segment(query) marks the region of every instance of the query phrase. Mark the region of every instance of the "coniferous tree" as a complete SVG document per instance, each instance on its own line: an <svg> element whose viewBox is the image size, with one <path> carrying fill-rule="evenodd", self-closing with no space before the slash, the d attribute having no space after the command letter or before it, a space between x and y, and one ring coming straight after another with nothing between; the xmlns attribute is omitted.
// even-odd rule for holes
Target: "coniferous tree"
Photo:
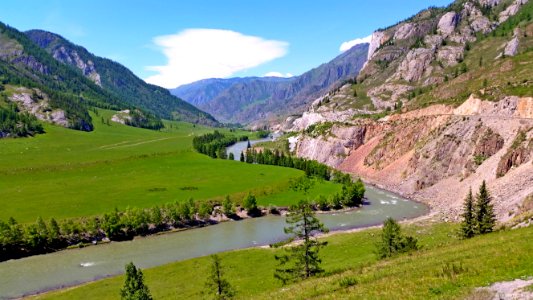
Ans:
<svg viewBox="0 0 533 300"><path fill-rule="evenodd" d="M230 160L235 160L234 154L231 152L230 151L228 158Z"/></svg>
<svg viewBox="0 0 533 300"><path fill-rule="evenodd" d="M240 157L240 161L243 162L245 161L245 157L243 152L241 152Z"/></svg>
<svg viewBox="0 0 533 300"><path fill-rule="evenodd" d="M476 232L476 218L474 208L474 201L471 189L470 189L464 203L464 211L462 215L463 220L461 224L461 228L460 231L461 237L466 238L470 238L474 236Z"/></svg>
<svg viewBox="0 0 533 300"><path fill-rule="evenodd" d="M234 290L228 281L224 277L224 273L221 264L221 259L216 255L211 255L212 262L211 271L207 281L206 282L207 294L213 295L213 299L220 300L229 299L233 298L235 294Z"/></svg>
<svg viewBox="0 0 533 300"><path fill-rule="evenodd" d="M377 247L377 253L379 258L383 258L390 257L396 254L401 253L407 252L411 250L417 250L418 246L416 238L409 236L404 236L401 232L401 228L399 224L392 218L388 218L385 222L382 230L381 241L378 242Z"/></svg>
<svg viewBox="0 0 533 300"><path fill-rule="evenodd" d="M320 266L321 260L318 255L320 249L328 243L320 241L313 235L320 232L325 233L329 230L317 219L310 203L302 199L297 205L291 206L286 222L290 225L284 229L285 233L293 236L289 241L298 240L302 240L299 244L285 249L288 253L284 255L276 255L275 259L279 261L279 266L275 271L274 277L282 281L283 284L296 280L305 279L323 272L323 270Z"/></svg>
<svg viewBox="0 0 533 300"><path fill-rule="evenodd" d="M496 222L496 218L493 210L492 199L488 190L487 189L485 180L480 187L479 192L476 197L476 219L477 225L476 232L480 234L488 233L493 231Z"/></svg>
<svg viewBox="0 0 533 300"><path fill-rule="evenodd" d="M143 272L135 266L131 261L130 263L126 265L126 277L124 285L120 293L121 299L126 300L152 300L152 297L148 288L144 283Z"/></svg>

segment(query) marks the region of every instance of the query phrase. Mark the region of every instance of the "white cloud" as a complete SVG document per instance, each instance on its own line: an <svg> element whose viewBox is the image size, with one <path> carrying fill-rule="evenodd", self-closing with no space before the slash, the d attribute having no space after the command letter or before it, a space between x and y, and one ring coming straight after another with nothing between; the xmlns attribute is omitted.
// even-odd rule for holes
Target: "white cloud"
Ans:
<svg viewBox="0 0 533 300"><path fill-rule="evenodd" d="M370 43L372 35L362 38L358 38L353 40L347 41L342 43L339 49L340 52L344 52L350 49L356 45L366 43Z"/></svg>
<svg viewBox="0 0 533 300"><path fill-rule="evenodd" d="M293 74L289 73L283 74L279 72L269 72L265 74L262 76L267 77L278 77L289 78L294 76Z"/></svg>
<svg viewBox="0 0 533 300"><path fill-rule="evenodd" d="M169 88L174 88L180 85L207 78L221 78L228 77L237 72L249 69L283 56L287 53L288 43L274 40L266 40L260 37L244 35L235 31L215 29L187 29L177 34L155 37L154 44L159 47L168 59L167 64L163 66L151 66L146 69L158 72L158 74L145 78L147 82Z"/></svg>

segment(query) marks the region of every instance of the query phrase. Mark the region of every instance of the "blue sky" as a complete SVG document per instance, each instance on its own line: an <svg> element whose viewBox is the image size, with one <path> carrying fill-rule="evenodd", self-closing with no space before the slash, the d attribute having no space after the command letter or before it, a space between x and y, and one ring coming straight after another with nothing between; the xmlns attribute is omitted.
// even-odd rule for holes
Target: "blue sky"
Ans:
<svg viewBox="0 0 533 300"><path fill-rule="evenodd" d="M369 36L377 28L387 26L412 15L427 6L445 6L452 0L416 0L400 1L388 0L358 1L354 0L302 1L201 0L189 1L123 0L108 1L55 0L43 1L21 0L2 0L0 20L20 30L43 29L57 33L97 55L113 59L125 65L140 77L150 82L167 87L172 87L195 80L212 77L261 76L266 74L297 75L330 60L339 54L341 43Z"/></svg>

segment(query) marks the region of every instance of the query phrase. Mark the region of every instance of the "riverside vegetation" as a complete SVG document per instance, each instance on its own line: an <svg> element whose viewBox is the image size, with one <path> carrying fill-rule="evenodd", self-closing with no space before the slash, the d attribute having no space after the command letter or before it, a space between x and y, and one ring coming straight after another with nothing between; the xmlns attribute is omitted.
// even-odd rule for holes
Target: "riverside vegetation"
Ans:
<svg viewBox="0 0 533 300"><path fill-rule="evenodd" d="M118 241L131 239L135 236L142 236L175 229L209 225L217 222L212 217L217 215L235 219L240 217L235 214L236 207L246 210L249 216L256 217L262 214L261 209L257 205L256 196L250 193L236 202L228 196L222 199L208 201L204 200L183 200L172 203L164 203L147 208L134 207L123 210L115 209L100 216L66 219L58 221L52 217L48 222L39 217L35 223L19 224L12 216L6 221L0 220L0 260L4 260L42 253L57 251L73 245L81 246L85 244L94 243L104 240ZM337 183L342 183L342 190L331 197L330 206L324 203L325 196L319 197L312 209L323 209L361 206L365 190L362 181L352 182L350 176L334 171L322 164L302 159L293 159L289 157L289 165L306 170L307 176L292 181L291 188L296 190L304 188L306 193L316 181L307 177L314 175L322 179L332 179ZM225 135L216 131L193 138L193 146L198 149L210 149L216 153L225 152L224 145L240 140L247 140L247 136ZM282 161L281 157L268 155L264 162L276 161ZM190 186L181 189L194 191L198 188ZM154 188L154 192L165 192L164 188ZM271 207L271 211L276 212L277 208Z"/></svg>

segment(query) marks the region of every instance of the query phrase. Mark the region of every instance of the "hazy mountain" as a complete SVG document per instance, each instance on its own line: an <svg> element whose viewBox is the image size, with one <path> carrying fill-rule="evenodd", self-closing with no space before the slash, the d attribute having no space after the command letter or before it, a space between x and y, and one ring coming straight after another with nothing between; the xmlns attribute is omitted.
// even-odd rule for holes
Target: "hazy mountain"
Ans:
<svg viewBox="0 0 533 300"><path fill-rule="evenodd" d="M298 76L290 78L262 77L218 79L206 79L171 90L172 94L176 95L204 110L224 122L230 122L249 123L274 119L293 114L301 113L314 99L342 81L356 76L366 61L368 50L368 44L360 44L343 53L331 61Z"/></svg>

